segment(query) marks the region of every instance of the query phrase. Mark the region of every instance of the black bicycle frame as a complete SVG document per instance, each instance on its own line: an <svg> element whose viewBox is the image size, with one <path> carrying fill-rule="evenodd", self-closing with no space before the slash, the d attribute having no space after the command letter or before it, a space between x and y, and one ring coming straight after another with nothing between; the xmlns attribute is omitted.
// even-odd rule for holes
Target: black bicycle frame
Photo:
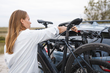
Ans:
<svg viewBox="0 0 110 73"><path fill-rule="evenodd" d="M55 66L51 60L50 58L45 51L44 46L43 48L42 44L39 43L38 46L39 50L38 48L38 62L40 59L41 63L41 64L45 64L43 65L42 66L46 65L44 66L46 67L43 67L44 72L49 73L59 73Z"/></svg>
<svg viewBox="0 0 110 73"><path fill-rule="evenodd" d="M46 73L59 73L58 69L57 69L58 66L55 66L51 60L50 58L50 53L49 53L49 57L45 51L45 49L42 48L44 48L41 43L38 44L38 47L39 49L38 49L38 60L40 60L41 61L41 64L44 64L45 65L45 67L43 67L44 72L46 72ZM61 73L64 73L65 70L66 62L67 61L68 57L67 57L67 46L69 48L69 46L67 45L68 44L69 31L70 27L68 27L66 31L65 41L64 42L65 42L65 46L64 46L64 54L63 54L63 60L60 63L61 66L63 67L61 68ZM86 73L82 66L80 65L85 73ZM71 51L74 56L76 58L73 52ZM86 64L88 63L85 60ZM92 70L92 68L89 66L91 69L90 70ZM80 64L80 62L78 62ZM49 47L48 50L49 50ZM51 52L49 51L49 52ZM48 45L47 45L48 46ZM43 65L42 65L43 66Z"/></svg>

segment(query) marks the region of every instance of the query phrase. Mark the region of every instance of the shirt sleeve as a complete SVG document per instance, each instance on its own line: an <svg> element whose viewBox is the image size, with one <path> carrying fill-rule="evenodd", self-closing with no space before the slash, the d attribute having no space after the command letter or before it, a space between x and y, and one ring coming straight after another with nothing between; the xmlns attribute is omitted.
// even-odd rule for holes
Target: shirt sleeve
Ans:
<svg viewBox="0 0 110 73"><path fill-rule="evenodd" d="M59 31L58 27L54 27L56 26L52 27L40 30L30 30L31 35L30 33L30 35L34 42L35 41L37 43L50 39L54 39L57 35L58 37Z"/></svg>

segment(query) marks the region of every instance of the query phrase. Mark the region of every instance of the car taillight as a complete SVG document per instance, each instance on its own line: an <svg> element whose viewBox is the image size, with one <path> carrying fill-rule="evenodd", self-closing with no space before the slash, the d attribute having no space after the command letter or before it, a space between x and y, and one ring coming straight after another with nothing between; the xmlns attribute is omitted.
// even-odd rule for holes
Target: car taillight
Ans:
<svg viewBox="0 0 110 73"><path fill-rule="evenodd" d="M80 32L79 29L78 32Z"/></svg>
<svg viewBox="0 0 110 73"><path fill-rule="evenodd" d="M108 69L102 66L100 66L103 71L105 71L110 72L110 69ZM109 63L110 63L110 61L106 61Z"/></svg>
<svg viewBox="0 0 110 73"><path fill-rule="evenodd" d="M45 48L46 53L48 53L48 51L46 47Z"/></svg>

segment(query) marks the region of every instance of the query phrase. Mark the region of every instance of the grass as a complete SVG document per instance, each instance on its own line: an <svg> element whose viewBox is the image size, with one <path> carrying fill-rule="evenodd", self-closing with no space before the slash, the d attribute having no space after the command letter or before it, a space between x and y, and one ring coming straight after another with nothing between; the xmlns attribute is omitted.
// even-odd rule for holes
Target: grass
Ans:
<svg viewBox="0 0 110 73"><path fill-rule="evenodd" d="M0 54L3 54L4 53L4 49L5 41L5 37L0 37Z"/></svg>
<svg viewBox="0 0 110 73"><path fill-rule="evenodd" d="M0 37L0 41L3 40L5 40L5 37Z"/></svg>
<svg viewBox="0 0 110 73"><path fill-rule="evenodd" d="M0 27L0 31L4 31L7 32L8 28L6 27Z"/></svg>
<svg viewBox="0 0 110 73"><path fill-rule="evenodd" d="M5 39L6 33L7 35L7 29L9 28L5 27L0 27L0 54L3 54L4 52Z"/></svg>
<svg viewBox="0 0 110 73"><path fill-rule="evenodd" d="M0 54L3 54L4 52L4 47L5 43L0 43Z"/></svg>

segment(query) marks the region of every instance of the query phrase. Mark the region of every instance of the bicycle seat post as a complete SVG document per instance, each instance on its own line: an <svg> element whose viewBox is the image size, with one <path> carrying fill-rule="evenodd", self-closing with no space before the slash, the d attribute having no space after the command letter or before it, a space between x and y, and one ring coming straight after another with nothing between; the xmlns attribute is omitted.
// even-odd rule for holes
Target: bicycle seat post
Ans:
<svg viewBox="0 0 110 73"><path fill-rule="evenodd" d="M48 28L47 23L45 21L43 24L45 27L46 28Z"/></svg>

